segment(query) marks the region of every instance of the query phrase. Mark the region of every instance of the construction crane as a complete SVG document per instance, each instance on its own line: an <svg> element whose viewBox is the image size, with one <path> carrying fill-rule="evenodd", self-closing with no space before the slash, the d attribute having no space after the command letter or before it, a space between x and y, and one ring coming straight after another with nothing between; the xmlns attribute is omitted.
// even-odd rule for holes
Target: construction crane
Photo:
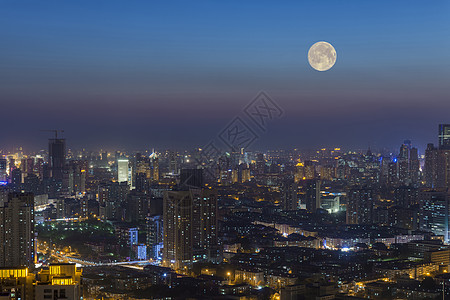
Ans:
<svg viewBox="0 0 450 300"><path fill-rule="evenodd" d="M46 132L54 132L55 136L55 139L58 139L58 132L62 133L65 131L63 130L41 130L39 131Z"/></svg>

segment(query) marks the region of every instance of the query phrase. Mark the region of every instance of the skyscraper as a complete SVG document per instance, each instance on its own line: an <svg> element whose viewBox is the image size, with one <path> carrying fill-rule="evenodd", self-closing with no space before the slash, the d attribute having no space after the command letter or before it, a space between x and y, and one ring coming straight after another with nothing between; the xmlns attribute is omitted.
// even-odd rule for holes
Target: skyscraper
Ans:
<svg viewBox="0 0 450 300"><path fill-rule="evenodd" d="M281 198L282 208L285 210L294 210L298 209L298 188L297 183L292 180L287 180L282 184L281 189Z"/></svg>
<svg viewBox="0 0 450 300"><path fill-rule="evenodd" d="M170 151L169 156L169 171L173 174L178 174L177 154L175 151Z"/></svg>
<svg viewBox="0 0 450 300"><path fill-rule="evenodd" d="M175 268L176 269L180 268L184 265L192 263L193 253L193 228L192 224L193 218L193 196L191 191L187 190L188 191L167 191L164 193L163 208L163 232L164 236L163 257L163 265Z"/></svg>
<svg viewBox="0 0 450 300"><path fill-rule="evenodd" d="M373 220L374 197L372 188L355 188L350 190L348 194L347 213L347 224L371 224Z"/></svg>
<svg viewBox="0 0 450 300"><path fill-rule="evenodd" d="M100 205L101 214L105 219L116 220L121 220L123 216L123 209L122 204L125 202L127 194L129 191L128 185L124 182L120 183L116 182L111 182L106 184L101 184L98 188L98 201Z"/></svg>
<svg viewBox="0 0 450 300"><path fill-rule="evenodd" d="M319 208L321 207L320 196L320 190L321 184L320 180L312 179L308 179L304 181L305 185L304 187L305 189L305 198L306 210L309 212L314 212Z"/></svg>
<svg viewBox="0 0 450 300"><path fill-rule="evenodd" d="M6 202L0 208L0 226L3 230L0 230L0 267L34 267L35 259L34 221L34 195L31 193L10 193Z"/></svg>
<svg viewBox="0 0 450 300"><path fill-rule="evenodd" d="M439 127L439 137L438 135L439 141L439 149L444 150L450 150L450 124L440 124Z"/></svg>
<svg viewBox="0 0 450 300"><path fill-rule="evenodd" d="M63 171L65 166L66 160L66 144L65 139L60 139L57 138L53 139L49 139L49 160L51 175L54 179L58 181L62 181L63 177Z"/></svg>
<svg viewBox="0 0 450 300"><path fill-rule="evenodd" d="M425 174L426 186L431 188L438 189L445 189L450 188L450 149L438 149L433 146L434 145L429 143L426 151L425 164Z"/></svg>
<svg viewBox="0 0 450 300"><path fill-rule="evenodd" d="M425 162L424 169L425 185L430 188L434 188L436 187L437 177L437 158L438 152L437 150L432 143L429 143L425 151Z"/></svg>
<svg viewBox="0 0 450 300"><path fill-rule="evenodd" d="M444 240L447 244L449 240L448 232L449 230L449 196L447 192L443 191L427 190L429 191L423 191L419 193L420 215L420 229L426 231L432 232L437 235L442 235L444 238Z"/></svg>
<svg viewBox="0 0 450 300"><path fill-rule="evenodd" d="M129 183L129 160L126 158L119 158L117 161L117 166L118 174L117 178L119 183L122 182L127 182L128 185Z"/></svg>
<svg viewBox="0 0 450 300"><path fill-rule="evenodd" d="M208 189L191 189L189 190L167 191L164 193L163 206L163 231L164 235L163 260L164 265L178 269L184 266L192 264L196 252L202 259L215 260L218 258L217 211L217 191Z"/></svg>
<svg viewBox="0 0 450 300"><path fill-rule="evenodd" d="M193 196L193 207L194 205L193 214L193 239L194 255L195 255L208 260L218 262L219 253L218 240L218 220L217 191L213 189L208 189L198 189L192 190Z"/></svg>
<svg viewBox="0 0 450 300"><path fill-rule="evenodd" d="M409 170L411 182L416 185L419 181L420 169L420 163L418 153L418 149L414 147L410 149L410 163L409 161L410 172Z"/></svg>
<svg viewBox="0 0 450 300"><path fill-rule="evenodd" d="M159 159L156 153L154 151L149 157L151 165L151 180L156 183L159 182Z"/></svg>
<svg viewBox="0 0 450 300"><path fill-rule="evenodd" d="M258 153L256 156L256 161L255 172L257 175L261 175L265 173L265 167L266 162L263 153Z"/></svg>

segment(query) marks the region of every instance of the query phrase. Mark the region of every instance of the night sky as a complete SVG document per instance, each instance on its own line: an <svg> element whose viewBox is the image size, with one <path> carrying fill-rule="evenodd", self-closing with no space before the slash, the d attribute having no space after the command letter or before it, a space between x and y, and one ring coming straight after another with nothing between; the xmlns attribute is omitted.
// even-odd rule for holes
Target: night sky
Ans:
<svg viewBox="0 0 450 300"><path fill-rule="evenodd" d="M423 150L427 142L436 142L438 123L450 123L450 1L158 1L38 1L2 0L0 4L0 92L2 129L0 133L0 148L22 145L45 149L49 135L39 129L64 129L70 147L106 148L181 147L201 146L215 137L234 116L238 115L260 90L266 91L285 112L283 117L270 123L254 148L309 148L327 146L366 148L369 144L374 148L398 148L405 138ZM308 64L307 55L309 47L318 41L328 41L337 50L337 63L327 72L314 71Z"/></svg>

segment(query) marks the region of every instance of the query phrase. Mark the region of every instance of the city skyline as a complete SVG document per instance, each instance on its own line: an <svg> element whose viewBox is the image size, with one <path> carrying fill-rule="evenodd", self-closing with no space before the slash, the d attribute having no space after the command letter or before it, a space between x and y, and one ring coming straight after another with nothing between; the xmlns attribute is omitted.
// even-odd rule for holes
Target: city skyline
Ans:
<svg viewBox="0 0 450 300"><path fill-rule="evenodd" d="M450 1L386 1L334 0L312 1L135 1L101 0L56 1L0 0L0 108L3 128L0 132L0 300L95 299L249 300L450 299Z"/></svg>

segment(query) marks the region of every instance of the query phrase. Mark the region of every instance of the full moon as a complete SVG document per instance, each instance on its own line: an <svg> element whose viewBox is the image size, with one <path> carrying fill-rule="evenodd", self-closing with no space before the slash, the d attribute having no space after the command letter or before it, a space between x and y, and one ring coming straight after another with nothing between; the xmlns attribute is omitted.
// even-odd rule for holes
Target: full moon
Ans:
<svg viewBox="0 0 450 300"><path fill-rule="evenodd" d="M311 67L318 71L326 71L333 67L336 61L337 55L334 47L330 44L324 41L320 41L311 46L308 53L308 57L309 63Z"/></svg>

